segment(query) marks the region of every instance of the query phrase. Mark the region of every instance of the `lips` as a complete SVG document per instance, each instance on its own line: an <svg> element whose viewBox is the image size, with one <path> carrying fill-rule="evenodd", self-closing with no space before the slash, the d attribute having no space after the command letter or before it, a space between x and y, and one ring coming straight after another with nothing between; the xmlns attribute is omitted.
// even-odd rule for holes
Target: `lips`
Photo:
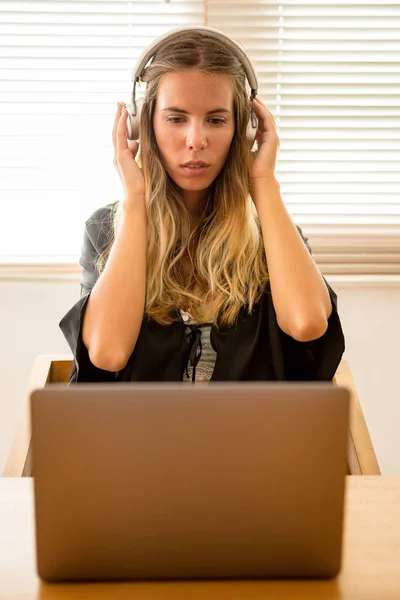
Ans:
<svg viewBox="0 0 400 600"><path fill-rule="evenodd" d="M206 163L202 164L206 166L199 165L195 165L192 163L187 163L186 165L182 165L182 170L186 177L197 177L201 176L207 172L209 167Z"/></svg>
<svg viewBox="0 0 400 600"><path fill-rule="evenodd" d="M208 167L209 165L203 161L190 161L188 162L183 164L182 167Z"/></svg>

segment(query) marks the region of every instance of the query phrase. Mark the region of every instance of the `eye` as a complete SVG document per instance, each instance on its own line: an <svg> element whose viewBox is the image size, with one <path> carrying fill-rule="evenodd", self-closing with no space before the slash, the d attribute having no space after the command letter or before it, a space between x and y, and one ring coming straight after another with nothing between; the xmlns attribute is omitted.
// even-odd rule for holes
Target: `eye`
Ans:
<svg viewBox="0 0 400 600"><path fill-rule="evenodd" d="M214 126L219 126L227 122L223 119L219 118L211 118L210 121L212 121ZM181 117L170 117L166 119L168 122L172 122L176 124L180 124L184 119Z"/></svg>
<svg viewBox="0 0 400 600"><path fill-rule="evenodd" d="M175 123L183 120L182 117L170 117L166 119L168 120L166 121Z"/></svg>

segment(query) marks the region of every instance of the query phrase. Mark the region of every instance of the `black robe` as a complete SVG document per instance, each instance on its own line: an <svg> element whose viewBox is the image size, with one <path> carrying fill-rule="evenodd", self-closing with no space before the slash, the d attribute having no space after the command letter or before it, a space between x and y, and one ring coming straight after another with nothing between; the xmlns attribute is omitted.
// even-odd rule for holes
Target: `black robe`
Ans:
<svg viewBox="0 0 400 600"><path fill-rule="evenodd" d="M246 307L242 307L235 325L211 328L211 343L217 354L214 370L210 381L328 381L333 378L345 349L345 341L337 309L337 296L324 278L332 303L332 313L328 320L328 329L322 337L309 342L300 342L283 332L277 322L269 281L261 299L249 316L246 312ZM181 381L194 345L200 343L200 335L193 324L192 347L187 342L186 327L177 310L177 320L170 325L161 325L147 317L143 319L140 332L133 352L123 370L115 373L97 368L90 360L87 349L82 340L83 318L91 291L98 278L94 263L97 256L106 245L111 225L111 213L115 203L96 210L86 222L84 238L80 260L83 271L81 282L81 298L62 319L59 325L74 356L73 366L69 382L164 381ZM311 254L311 250L301 230L297 228Z"/></svg>

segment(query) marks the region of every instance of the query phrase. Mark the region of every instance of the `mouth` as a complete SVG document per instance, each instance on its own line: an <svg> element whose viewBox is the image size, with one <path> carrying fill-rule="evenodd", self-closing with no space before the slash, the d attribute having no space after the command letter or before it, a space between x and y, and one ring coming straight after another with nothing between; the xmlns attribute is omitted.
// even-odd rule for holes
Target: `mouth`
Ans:
<svg viewBox="0 0 400 600"><path fill-rule="evenodd" d="M202 175L208 170L209 166L205 163L200 163L196 164L196 163L192 164L188 163L184 165L180 165L186 175L193 176L197 176Z"/></svg>

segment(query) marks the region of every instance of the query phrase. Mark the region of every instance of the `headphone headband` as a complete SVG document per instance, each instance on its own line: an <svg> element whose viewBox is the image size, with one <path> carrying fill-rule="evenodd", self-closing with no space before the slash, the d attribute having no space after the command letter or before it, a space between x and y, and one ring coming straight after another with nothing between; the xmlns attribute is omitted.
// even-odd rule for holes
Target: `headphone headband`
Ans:
<svg viewBox="0 0 400 600"><path fill-rule="evenodd" d="M256 74L252 64L244 49L239 43L220 31L206 26L196 26L194 27L185 27L175 29L158 38L146 49L142 53L139 57L134 71L132 81L136 83L140 81L140 78L149 60L157 51L162 45L166 39L178 38L181 32L188 31L200 31L207 37L224 40L238 59L239 59L245 70L247 78L251 88L251 93L253 96L257 95L258 85Z"/></svg>
<svg viewBox="0 0 400 600"><path fill-rule="evenodd" d="M258 84L256 74L253 66L242 45L218 30L203 26L197 26L193 27L185 27L172 30L157 39L146 49L142 52L137 61L132 78L133 84L131 104L127 106L128 114L127 124L128 140L139 140L139 128L142 100L136 100L136 83L140 81L143 72L148 62L167 39L179 38L182 32L191 31L189 32L198 31L210 38L223 40L238 59L245 70L248 82L251 89L251 96L254 97L258 94ZM255 140L258 127L258 121L252 106L250 109L250 117L247 125L246 134L246 138L251 149Z"/></svg>

